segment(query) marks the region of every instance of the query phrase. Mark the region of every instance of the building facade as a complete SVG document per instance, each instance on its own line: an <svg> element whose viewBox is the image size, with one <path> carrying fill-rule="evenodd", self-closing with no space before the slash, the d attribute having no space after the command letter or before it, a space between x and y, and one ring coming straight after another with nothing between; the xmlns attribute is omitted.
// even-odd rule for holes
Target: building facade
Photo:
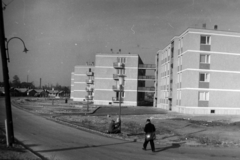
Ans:
<svg viewBox="0 0 240 160"><path fill-rule="evenodd" d="M170 43L162 50L158 52L156 57L157 69L156 73L157 79L155 84L156 88L156 93L155 95L157 107L184 113L197 114L240 114L240 46L239 48L240 40L240 33L217 30L216 26L215 29L210 30L208 29L197 29L189 28L179 36L173 38Z"/></svg>
<svg viewBox="0 0 240 160"><path fill-rule="evenodd" d="M75 101L91 101L93 100L94 92L93 93L94 87L94 66L92 63L84 66L75 66L74 72L72 72L71 77L71 93L70 98L74 100Z"/></svg>
<svg viewBox="0 0 240 160"><path fill-rule="evenodd" d="M144 64L138 54L96 54L95 61L95 66L92 66L91 71L93 72L89 78L85 72L89 72L89 66L76 66L74 72L72 73L71 92L71 98L75 101L86 101L86 88L90 87L92 91L87 93L88 96L91 95L91 99L95 105L119 105L120 102L122 106L137 106L144 100L146 92L155 92L154 87L145 87L145 82L150 80L155 81L155 75L146 75L146 70L155 70L155 64ZM86 86L86 81L88 81L91 80L91 85Z"/></svg>

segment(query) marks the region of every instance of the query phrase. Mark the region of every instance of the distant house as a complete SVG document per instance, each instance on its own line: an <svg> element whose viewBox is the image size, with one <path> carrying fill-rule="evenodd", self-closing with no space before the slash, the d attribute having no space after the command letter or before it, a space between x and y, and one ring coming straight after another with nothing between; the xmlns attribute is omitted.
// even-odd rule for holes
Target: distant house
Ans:
<svg viewBox="0 0 240 160"><path fill-rule="evenodd" d="M30 89L28 90L27 91L27 96L33 97L33 95L34 97L37 92L35 89Z"/></svg>
<svg viewBox="0 0 240 160"><path fill-rule="evenodd" d="M50 94L47 94L51 97L55 97L60 95L57 94L60 92L57 90L48 90L46 91Z"/></svg>
<svg viewBox="0 0 240 160"><path fill-rule="evenodd" d="M11 87L10 90L10 96L21 96L21 94L19 90L17 90L13 87Z"/></svg>
<svg viewBox="0 0 240 160"><path fill-rule="evenodd" d="M43 89L35 89L36 93L35 96L40 97L48 97L49 92L47 90Z"/></svg>
<svg viewBox="0 0 240 160"><path fill-rule="evenodd" d="M18 94L17 96L27 96L28 88L15 88L15 92L16 90Z"/></svg>

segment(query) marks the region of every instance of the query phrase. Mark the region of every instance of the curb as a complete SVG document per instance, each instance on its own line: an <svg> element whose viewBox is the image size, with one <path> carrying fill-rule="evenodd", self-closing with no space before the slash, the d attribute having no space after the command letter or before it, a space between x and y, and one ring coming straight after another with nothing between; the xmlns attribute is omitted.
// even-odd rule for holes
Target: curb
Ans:
<svg viewBox="0 0 240 160"><path fill-rule="evenodd" d="M41 160L48 160L46 158L39 154L35 152L31 149L25 145L20 141L14 137L14 141L16 142L21 146L28 152L30 153L38 159L36 160L40 159ZM5 134L6 134L4 130L5 129L0 128L0 132L1 131Z"/></svg>

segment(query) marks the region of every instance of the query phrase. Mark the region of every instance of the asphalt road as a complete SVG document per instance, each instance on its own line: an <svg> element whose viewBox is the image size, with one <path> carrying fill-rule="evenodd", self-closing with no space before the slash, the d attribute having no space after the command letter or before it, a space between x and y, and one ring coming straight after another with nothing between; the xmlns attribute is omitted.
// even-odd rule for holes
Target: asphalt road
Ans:
<svg viewBox="0 0 240 160"><path fill-rule="evenodd" d="M236 160L240 160L239 148L234 149L232 148L222 148L200 147L188 147L176 145L171 146L156 145L156 152L152 153L149 147L147 151L142 151L142 144L137 142L133 142L111 138L106 137L80 130L50 121L44 118L24 111L14 107L12 107L13 114L14 130L15 137L36 152L52 160L96 160L134 160L173 160ZM0 97L0 127L2 127L5 119L5 106L4 99Z"/></svg>

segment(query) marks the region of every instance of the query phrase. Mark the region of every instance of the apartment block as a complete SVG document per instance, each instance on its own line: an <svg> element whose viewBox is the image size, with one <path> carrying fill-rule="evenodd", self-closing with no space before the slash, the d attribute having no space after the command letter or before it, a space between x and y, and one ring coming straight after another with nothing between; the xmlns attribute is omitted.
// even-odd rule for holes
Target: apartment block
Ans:
<svg viewBox="0 0 240 160"><path fill-rule="evenodd" d="M71 93L70 98L74 100L75 101L91 101L93 100L94 92L94 65L92 62L91 64L87 64L84 66L75 66L74 71L71 75Z"/></svg>
<svg viewBox="0 0 240 160"><path fill-rule="evenodd" d="M92 86L91 84L92 92L87 95L91 95L92 101L95 105L119 105L120 102L122 106L136 106L140 105L144 101L145 93L148 92L155 92L155 87L146 87L145 84L146 81L155 81L155 75L146 75L146 70L155 70L155 64L144 64L139 55L135 54L96 54L94 67L90 68L94 76L90 78L84 73L88 71L89 67L87 66L76 66L75 70L72 74L72 99L75 101L86 101L83 95L86 95L86 91L84 90L86 83L83 82L90 79L94 82Z"/></svg>
<svg viewBox="0 0 240 160"><path fill-rule="evenodd" d="M166 47L157 53L156 58L157 70L155 74L157 78L155 85L156 87L156 92L155 97L156 101L155 105L160 108L176 111L181 113L198 114L240 114L240 57L240 33L218 30L216 25L213 29L199 29L189 28L179 36L174 37Z"/></svg>

